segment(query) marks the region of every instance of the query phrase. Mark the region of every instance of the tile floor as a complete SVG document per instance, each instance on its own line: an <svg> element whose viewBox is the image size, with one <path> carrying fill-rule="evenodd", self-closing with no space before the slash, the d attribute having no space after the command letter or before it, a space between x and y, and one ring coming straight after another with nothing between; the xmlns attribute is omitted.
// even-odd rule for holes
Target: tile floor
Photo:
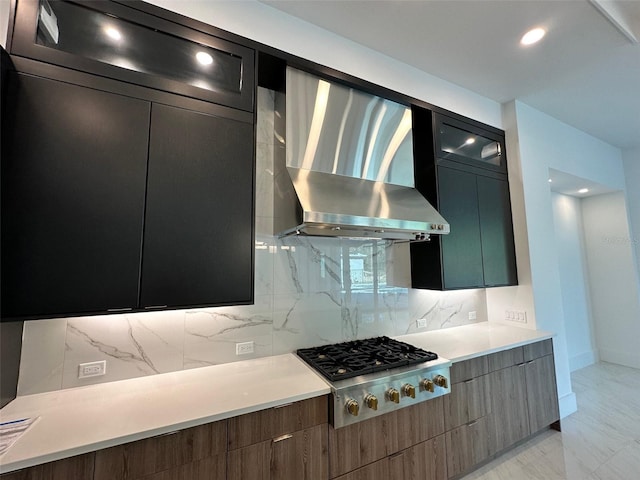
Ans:
<svg viewBox="0 0 640 480"><path fill-rule="evenodd" d="M573 372L572 377L573 390L577 395L578 412L562 420L562 432L546 431L474 472L464 477L465 480L640 480L640 370L607 363L601 363Z"/></svg>

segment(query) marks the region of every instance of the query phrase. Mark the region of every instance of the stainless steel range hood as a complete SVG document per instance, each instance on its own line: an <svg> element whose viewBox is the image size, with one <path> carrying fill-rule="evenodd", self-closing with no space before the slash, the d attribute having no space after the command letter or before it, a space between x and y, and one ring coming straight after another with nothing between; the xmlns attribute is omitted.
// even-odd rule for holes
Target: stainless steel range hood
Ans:
<svg viewBox="0 0 640 480"><path fill-rule="evenodd" d="M276 137L280 143L275 150L274 230L280 236L296 234L403 240L423 240L431 234L449 234L449 224L414 187L413 151L411 110L405 106L334 83L294 69L287 68L287 95L276 94Z"/></svg>

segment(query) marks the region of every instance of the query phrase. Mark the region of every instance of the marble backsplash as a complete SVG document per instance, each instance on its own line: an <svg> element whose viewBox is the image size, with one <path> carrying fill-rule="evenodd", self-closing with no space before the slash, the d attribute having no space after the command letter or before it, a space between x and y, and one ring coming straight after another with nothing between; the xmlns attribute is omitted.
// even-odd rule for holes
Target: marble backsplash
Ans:
<svg viewBox="0 0 640 480"><path fill-rule="evenodd" d="M416 290L388 285L385 265L389 244L382 241L366 241L313 237L292 237L280 239L273 236L273 150L282 147L274 138L274 95L260 88L258 98L256 202L255 305L102 316L52 319L25 322L18 394L23 395L174 371L291 352L298 348L379 335L396 335L443 328L488 320L485 290L469 290L446 292ZM79 363L106 360L106 375L78 380ZM254 341L254 354L236 356L236 343ZM469 312L476 312L476 318L469 321Z"/></svg>

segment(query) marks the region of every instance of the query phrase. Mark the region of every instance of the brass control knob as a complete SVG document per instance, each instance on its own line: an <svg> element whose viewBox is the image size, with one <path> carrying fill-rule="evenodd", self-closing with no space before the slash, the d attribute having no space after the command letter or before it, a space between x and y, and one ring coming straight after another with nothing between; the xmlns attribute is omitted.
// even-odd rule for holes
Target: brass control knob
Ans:
<svg viewBox="0 0 640 480"><path fill-rule="evenodd" d="M357 401L352 399L349 399L346 403L346 409L348 413L354 416L358 416L359 412L359 405Z"/></svg>
<svg viewBox="0 0 640 480"><path fill-rule="evenodd" d="M423 379L421 382L421 387L426 391L433 393L435 389L435 385L433 381L430 379Z"/></svg>
<svg viewBox="0 0 640 480"><path fill-rule="evenodd" d="M448 382L447 378L441 375L436 375L433 381L437 386L444 388L448 388Z"/></svg>
<svg viewBox="0 0 640 480"><path fill-rule="evenodd" d="M376 396L372 394L367 394L364 398L365 404L367 407L372 409L373 410L377 410L378 406L378 400Z"/></svg>
<svg viewBox="0 0 640 480"><path fill-rule="evenodd" d="M400 393L397 389L393 388L391 388L387 390L387 398L395 403L399 403L400 401Z"/></svg>
<svg viewBox="0 0 640 480"><path fill-rule="evenodd" d="M416 390L414 386L410 384L404 384L402 388L402 392L405 396L413 398L415 398Z"/></svg>

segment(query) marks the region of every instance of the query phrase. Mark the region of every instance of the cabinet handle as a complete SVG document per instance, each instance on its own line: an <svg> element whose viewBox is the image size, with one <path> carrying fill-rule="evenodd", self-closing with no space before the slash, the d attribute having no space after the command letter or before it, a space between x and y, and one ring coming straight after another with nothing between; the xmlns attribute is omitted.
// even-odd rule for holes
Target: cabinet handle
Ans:
<svg viewBox="0 0 640 480"><path fill-rule="evenodd" d="M281 405L279 405L272 408L277 409L288 407L294 404L296 402L292 402L288 403L285 404Z"/></svg>
<svg viewBox="0 0 640 480"><path fill-rule="evenodd" d="M168 306L166 305L156 305L154 306L145 306L144 308L148 310L152 309L156 309L165 308Z"/></svg>
<svg viewBox="0 0 640 480"><path fill-rule="evenodd" d="M465 384L469 384L475 381L476 381L477 378L474 378L464 381Z"/></svg>
<svg viewBox="0 0 640 480"><path fill-rule="evenodd" d="M126 307L122 308L115 308L107 309L107 312L113 312L111 313L119 312L132 311L132 308L130 307Z"/></svg>
<svg viewBox="0 0 640 480"><path fill-rule="evenodd" d="M467 427L471 427L475 425L476 423L477 425L477 420L475 420L473 421L468 423L467 426Z"/></svg>
<svg viewBox="0 0 640 480"><path fill-rule="evenodd" d="M273 443L277 443L291 438L294 436L291 434L286 434L281 436L280 436L273 439L272 441Z"/></svg>
<svg viewBox="0 0 640 480"><path fill-rule="evenodd" d="M525 363L521 363L516 365L519 367L521 367L525 366Z"/></svg>
<svg viewBox="0 0 640 480"><path fill-rule="evenodd" d="M532 360L525 363L528 365L531 364L535 362L535 360Z"/></svg>

